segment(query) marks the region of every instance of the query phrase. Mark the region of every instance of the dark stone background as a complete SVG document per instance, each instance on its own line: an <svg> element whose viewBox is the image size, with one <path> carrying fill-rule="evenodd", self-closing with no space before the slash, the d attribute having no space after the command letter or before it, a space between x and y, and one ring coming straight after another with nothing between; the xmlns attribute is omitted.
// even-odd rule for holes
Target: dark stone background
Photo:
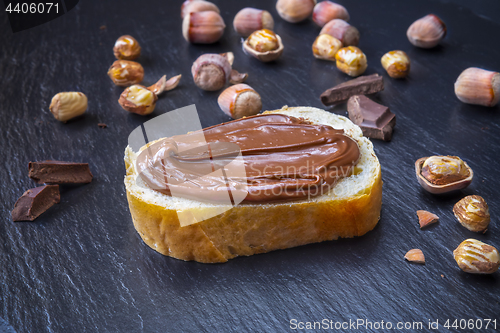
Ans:
<svg viewBox="0 0 500 333"><path fill-rule="evenodd" d="M272 1L216 1L228 26L221 42L210 46L190 45L182 39L179 12L181 1L84 1L64 16L39 27L12 34L6 15L0 15L0 117L1 167L0 282L0 330L9 332L4 320L18 332L226 332L290 332L290 320L317 321L327 318L338 322L365 318L371 321L440 321L440 332L446 319L499 318L500 272L487 277L460 272L451 253L462 240L472 237L500 247L498 219L500 212L500 179L498 172L500 106L489 108L461 104L454 95L453 84L462 70L471 66L500 71L499 1L431 0L405 1L339 0L351 13L351 23L361 31L360 46L369 59L367 74L384 74L386 89L375 97L397 114L397 125L392 142L373 142L383 170L384 198L381 220L376 229L363 237L317 244L238 259L219 265L189 263L162 256L146 246L134 230L125 198L123 154L129 132L145 121L170 110L196 103L204 127L230 120L217 108L217 94L197 90L190 75L191 64L201 53L234 51L236 69L250 74L248 81L262 96L265 110L300 105L322 107L318 97L323 90L348 79L333 63L316 60L311 55L310 47L319 30L311 21L294 25L279 19ZM114 60L112 49L115 39L129 33L139 40L144 53L139 60L146 70L145 83L153 83L162 75L184 74L180 86L160 99L155 112L146 118L124 112L116 102L122 90L111 83L105 73ZM28 177L28 161L52 159L89 162L96 178L89 185L62 188L62 201L33 223L11 223L9 213L19 195L35 185ZM243 54L231 20L244 5L267 9L272 13L286 49L278 63L263 64ZM460 155L475 170L475 180L469 188L453 196L437 197L423 191L416 181L413 166L415 159L433 154ZM467 194L481 194L489 204L492 216L491 228L485 235L472 233L459 225L452 213L453 204ZM413 20L434 12L446 22L449 33L439 47L431 50L416 49L408 42L404 33ZM62 125L47 110L53 95L61 91L83 91L90 99L86 116ZM393 48L407 51L412 61L411 75L405 80L391 80L383 71L379 57ZM415 210L425 209L440 215L440 224L428 230L419 231ZM423 266L409 264L402 259L407 250L418 247L424 251L428 262ZM329 110L345 116L345 104ZM108 124L108 129L97 128L99 121Z"/></svg>

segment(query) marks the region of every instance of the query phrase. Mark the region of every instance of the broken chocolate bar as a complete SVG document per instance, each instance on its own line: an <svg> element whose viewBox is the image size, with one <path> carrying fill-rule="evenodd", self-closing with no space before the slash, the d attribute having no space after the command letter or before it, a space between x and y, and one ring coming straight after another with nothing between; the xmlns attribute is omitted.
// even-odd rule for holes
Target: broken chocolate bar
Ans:
<svg viewBox="0 0 500 333"><path fill-rule="evenodd" d="M345 102L352 96L357 95L363 95L372 94L383 90L384 86L383 77L376 74L365 76L361 76L357 78L338 85L323 92L320 97L323 104L327 106L340 103Z"/></svg>
<svg viewBox="0 0 500 333"><path fill-rule="evenodd" d="M91 182L93 177L90 171L88 163L80 163L56 161L50 161L32 162L29 163L29 177L39 183L66 184L89 183Z"/></svg>
<svg viewBox="0 0 500 333"><path fill-rule="evenodd" d="M393 129L396 122L395 114L390 111L388 107L379 104L362 95L358 95L350 98L348 101L347 107L350 119L357 125L361 127L364 136L375 139L380 139L386 141L390 141L392 138Z"/></svg>
<svg viewBox="0 0 500 333"><path fill-rule="evenodd" d="M46 185L27 190L17 201L11 214L13 221L32 221L34 220L56 203L60 203L59 185Z"/></svg>

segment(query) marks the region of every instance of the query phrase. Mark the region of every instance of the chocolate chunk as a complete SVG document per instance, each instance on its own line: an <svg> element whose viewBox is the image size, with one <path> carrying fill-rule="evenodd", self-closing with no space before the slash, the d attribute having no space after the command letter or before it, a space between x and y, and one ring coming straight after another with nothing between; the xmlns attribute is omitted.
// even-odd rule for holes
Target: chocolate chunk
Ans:
<svg viewBox="0 0 500 333"><path fill-rule="evenodd" d="M34 220L56 203L60 203L59 185L46 185L27 190L17 201L11 214L13 221L32 221Z"/></svg>
<svg viewBox="0 0 500 333"><path fill-rule="evenodd" d="M359 95L349 98L347 106L349 117L355 124L361 127L364 136L375 139L380 139L386 141L390 141L392 138L393 129L396 122L395 114L390 111L388 107L379 104L362 95Z"/></svg>
<svg viewBox="0 0 500 333"><path fill-rule="evenodd" d="M29 162L29 177L39 183L67 184L86 183L90 183L93 177L90 171L88 163L80 163L56 161L50 161L34 162Z"/></svg>
<svg viewBox="0 0 500 333"><path fill-rule="evenodd" d="M377 74L373 74L368 76L361 76L355 79L345 82L327 90L321 94L320 99L325 106L346 102L351 96L372 94L383 90L384 86L383 77Z"/></svg>

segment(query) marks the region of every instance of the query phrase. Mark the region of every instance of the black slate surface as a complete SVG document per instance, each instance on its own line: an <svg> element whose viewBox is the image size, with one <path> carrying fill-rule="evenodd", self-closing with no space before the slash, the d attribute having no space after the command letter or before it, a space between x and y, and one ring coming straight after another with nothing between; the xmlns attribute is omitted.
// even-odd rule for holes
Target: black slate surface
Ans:
<svg viewBox="0 0 500 333"><path fill-rule="evenodd" d="M499 247L500 181L498 174L500 127L500 107L487 108L462 104L454 95L453 84L462 70L471 66L500 71L499 2L433 1L340 1L351 13L351 23L361 31L360 46L369 59L367 74L384 74L386 89L375 98L398 115L393 142L373 142L383 168L384 200L379 226L363 237L323 243L232 260L226 264L206 265L167 258L147 248L133 228L125 197L123 155L129 133L143 122L165 112L196 103L204 127L230 120L217 108L217 93L203 92L195 87L190 74L191 63L202 53L233 51L236 56L234 68L250 74L248 81L263 97L264 109L302 105L322 107L318 97L323 90L348 79L330 63L314 59L309 48L319 30L311 21L295 25L280 20L274 8L274 1L216 1L228 26L220 43L204 46L190 45L181 37L179 10L181 1L81 1L75 9L57 20L21 33L11 33L6 15L0 17L0 107L1 177L0 264L0 331L33 332L291 332L290 321L343 321L366 319L375 322L424 322L439 320L439 331L449 331L442 326L447 319L495 319L500 326L500 272L489 276L474 276L459 271L451 252L464 239L473 237ZM144 53L139 60L146 70L145 83L153 83L162 75L184 74L180 86L160 99L155 112L147 118L126 113L116 102L122 90L114 86L105 74L113 60L112 47L117 36L131 34L140 41ZM61 201L33 223L11 223L9 214L18 196L35 184L27 177L29 160L56 159L89 162L95 177L90 185L63 188ZM248 5L271 11L286 49L278 63L263 64L242 54L240 40L231 27L235 12ZM413 164L416 159L433 154L459 155L476 171L472 186L453 196L437 197L422 191L415 178ZM481 194L490 206L492 221L487 234L474 234L459 225L452 213L452 205L466 194ZM439 47L431 50L416 49L408 42L404 33L413 20L434 12L448 24L448 34ZM83 91L90 99L86 116L66 124L58 123L47 110L52 96L59 91ZM393 48L405 50L412 60L411 75L405 80L392 80L384 73L379 58ZM424 231L419 229L415 210L426 209L440 215L439 225ZM407 250L418 247L424 251L428 262L423 266L409 264L402 259ZM328 110L345 116L345 104ZM97 128L100 121L109 125L106 129Z"/></svg>

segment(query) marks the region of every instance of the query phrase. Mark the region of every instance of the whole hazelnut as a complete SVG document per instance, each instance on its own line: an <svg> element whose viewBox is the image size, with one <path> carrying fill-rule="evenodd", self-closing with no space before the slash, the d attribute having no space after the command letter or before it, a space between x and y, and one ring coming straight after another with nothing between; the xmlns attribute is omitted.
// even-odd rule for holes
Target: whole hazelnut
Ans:
<svg viewBox="0 0 500 333"><path fill-rule="evenodd" d="M302 21L306 19L311 15L316 4L316 0L278 0L276 4L276 9L281 18L291 23L297 23Z"/></svg>
<svg viewBox="0 0 500 333"><path fill-rule="evenodd" d="M245 84L238 84L229 87L221 93L218 99L218 103L223 112L235 119L254 115L260 112L262 108L262 103L260 95L251 87Z"/></svg>
<svg viewBox="0 0 500 333"><path fill-rule="evenodd" d="M496 105L500 99L500 73L472 67L474 68L469 68L463 71L457 79L454 86L456 95L459 100L465 103L492 107Z"/></svg>
<svg viewBox="0 0 500 333"><path fill-rule="evenodd" d="M441 40L445 37L447 31L446 26L440 18L433 14L430 14L416 21L408 28L407 32L407 36L410 42L415 46L422 48L432 48L438 45Z"/></svg>
<svg viewBox="0 0 500 333"><path fill-rule="evenodd" d="M325 24L334 19L341 19L347 21L350 19L348 12L345 7L339 4L335 3L331 1L323 1L316 4L313 11L313 17L312 15L313 20L318 26L323 27Z"/></svg>
<svg viewBox="0 0 500 333"><path fill-rule="evenodd" d="M120 60L133 60L139 57L141 52L141 48L139 44L136 39L129 35L125 35L118 38L116 42L113 49L115 57Z"/></svg>
<svg viewBox="0 0 500 333"><path fill-rule="evenodd" d="M234 84L243 82L247 78L247 74L242 74L232 69L231 63L234 56L231 52L223 54L204 54L197 58L197 59L193 64L191 70L195 84L200 88L207 91L214 91L219 90L225 86L229 82Z"/></svg>
<svg viewBox="0 0 500 333"><path fill-rule="evenodd" d="M344 46L357 46L359 42L360 36L358 29L352 26L344 20L338 19L334 19L325 24L320 33L321 34L327 34L332 36L336 38L342 42Z"/></svg>
<svg viewBox="0 0 500 333"><path fill-rule="evenodd" d="M189 0L184 2L181 8L181 18L183 18L189 13L194 12L209 11L213 11L219 13L220 13L220 11L218 7L214 4L208 1L202 0Z"/></svg>
<svg viewBox="0 0 500 333"><path fill-rule="evenodd" d="M274 26L274 21L272 15L267 11L254 8L247 7L239 11L234 18L233 25L236 32L245 37L249 36L253 32L257 30L266 29L273 30Z"/></svg>
<svg viewBox="0 0 500 333"><path fill-rule="evenodd" d="M193 12L186 14L183 20L182 27L183 36L188 41L192 43L205 44L209 44L217 42L222 36L224 32L225 26L223 19L216 11L204 11L202 12Z"/></svg>

